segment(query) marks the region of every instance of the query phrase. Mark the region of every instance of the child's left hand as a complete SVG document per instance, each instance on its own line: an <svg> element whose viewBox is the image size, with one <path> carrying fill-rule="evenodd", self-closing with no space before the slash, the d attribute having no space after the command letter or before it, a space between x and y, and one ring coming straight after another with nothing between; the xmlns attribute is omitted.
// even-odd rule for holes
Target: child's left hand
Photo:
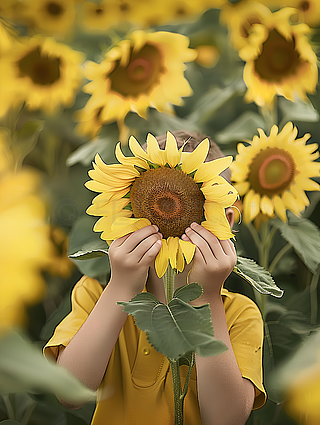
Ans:
<svg viewBox="0 0 320 425"><path fill-rule="evenodd" d="M184 235L181 238L186 241L190 241L196 245L195 256L194 254L193 265L188 279L189 283L196 282L202 285L204 292L200 302L210 302L213 297L220 296L221 288L227 278L232 271L236 263L237 259L236 252L233 243L229 240L220 240L209 231L202 226L196 223L192 223L186 230Z"/></svg>

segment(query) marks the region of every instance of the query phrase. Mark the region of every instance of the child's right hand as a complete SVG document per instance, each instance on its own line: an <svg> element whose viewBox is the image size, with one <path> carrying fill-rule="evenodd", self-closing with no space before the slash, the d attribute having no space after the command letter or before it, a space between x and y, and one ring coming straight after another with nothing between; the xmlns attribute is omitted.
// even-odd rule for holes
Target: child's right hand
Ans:
<svg viewBox="0 0 320 425"><path fill-rule="evenodd" d="M158 227L154 225L150 225L113 241L109 249L109 256L111 267L111 277L109 285L116 285L118 291L122 292L125 297L130 299L143 290L146 283L149 268L153 262L161 247L162 234L158 232Z"/></svg>

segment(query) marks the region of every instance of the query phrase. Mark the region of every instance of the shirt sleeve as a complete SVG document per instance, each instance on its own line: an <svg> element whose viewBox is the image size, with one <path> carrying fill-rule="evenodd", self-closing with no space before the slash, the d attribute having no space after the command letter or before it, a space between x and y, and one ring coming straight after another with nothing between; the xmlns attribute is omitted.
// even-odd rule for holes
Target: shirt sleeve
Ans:
<svg viewBox="0 0 320 425"><path fill-rule="evenodd" d="M103 288L97 280L84 276L74 287L71 295L72 309L70 313L64 318L56 328L53 335L44 348L44 353L45 357L56 360L58 356L60 346L67 346L68 344L81 327L88 317L94 307L102 292Z"/></svg>
<svg viewBox="0 0 320 425"><path fill-rule="evenodd" d="M237 294L230 293L222 295L226 295L225 306L226 316L230 338L234 353L241 373L243 377L251 381L255 387L255 400L253 409L257 409L263 406L266 401L266 393L263 384L262 351L263 341L263 321L259 309L253 301L243 295Z"/></svg>

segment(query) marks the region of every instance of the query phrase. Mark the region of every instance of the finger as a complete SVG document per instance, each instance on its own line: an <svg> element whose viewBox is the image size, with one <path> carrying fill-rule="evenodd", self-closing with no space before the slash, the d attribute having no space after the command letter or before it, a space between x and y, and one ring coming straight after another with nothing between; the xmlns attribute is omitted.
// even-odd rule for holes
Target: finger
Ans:
<svg viewBox="0 0 320 425"><path fill-rule="evenodd" d="M144 254L141 259L140 262L141 263L145 262L146 264L150 264L155 258L156 256L159 252L161 248L162 244L162 238L160 238L152 245L150 247Z"/></svg>
<svg viewBox="0 0 320 425"><path fill-rule="evenodd" d="M221 240L220 243L226 255L232 255L232 256L236 255L236 251L234 245L231 240L227 239L229 240Z"/></svg>
<svg viewBox="0 0 320 425"><path fill-rule="evenodd" d="M222 259L225 254L226 256L226 254L221 244L222 240L221 242L213 233L206 229L202 226L196 223L192 223L190 226L193 230L201 236L208 244L214 256L218 259Z"/></svg>
<svg viewBox="0 0 320 425"><path fill-rule="evenodd" d="M157 226L153 225L151 225L142 228L132 233L128 237L124 239L121 245L125 248L127 252L132 252L141 241L153 234L156 234L159 230Z"/></svg>
<svg viewBox="0 0 320 425"><path fill-rule="evenodd" d="M213 252L207 241L198 233L189 227L185 231L187 236L192 243L196 245L196 252L198 251L202 255L204 260L206 263L211 260L214 256Z"/></svg>
<svg viewBox="0 0 320 425"><path fill-rule="evenodd" d="M135 258L135 261L140 262L144 256L145 254L157 241L162 239L161 235L159 233L155 233L142 240L135 248L135 249L131 251L130 255L134 256L131 258Z"/></svg>

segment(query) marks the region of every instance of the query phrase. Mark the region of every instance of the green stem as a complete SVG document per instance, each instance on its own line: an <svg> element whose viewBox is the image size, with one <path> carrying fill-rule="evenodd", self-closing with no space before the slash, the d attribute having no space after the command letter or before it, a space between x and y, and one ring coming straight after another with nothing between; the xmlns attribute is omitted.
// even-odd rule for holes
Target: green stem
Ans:
<svg viewBox="0 0 320 425"><path fill-rule="evenodd" d="M191 364L190 362L189 367L185 382L182 394L181 393L182 401L183 401L187 393L190 380L192 370L195 363L195 354L193 351L192 355Z"/></svg>
<svg viewBox="0 0 320 425"><path fill-rule="evenodd" d="M169 263L167 270L165 274L165 292L166 294L167 304L172 300L174 292L174 284L176 272L175 271L171 266Z"/></svg>
<svg viewBox="0 0 320 425"><path fill-rule="evenodd" d="M13 403L10 398L10 394L3 394L2 396L7 412L8 418L14 420L15 420L15 411Z"/></svg>
<svg viewBox="0 0 320 425"><path fill-rule="evenodd" d="M175 359L169 358L167 359L169 360L171 367L173 383L174 403L174 407L175 425L183 425L183 405L184 397L182 397L181 381L180 376L180 372L179 361Z"/></svg>
<svg viewBox="0 0 320 425"><path fill-rule="evenodd" d="M318 311L317 288L319 279L320 271L320 267L318 267L318 271L317 272L312 278L310 286L310 311L311 309L310 318L311 324L316 324L317 321Z"/></svg>
<svg viewBox="0 0 320 425"><path fill-rule="evenodd" d="M35 400L31 402L25 411L23 417L21 421L21 425L27 425L32 415L33 411L37 404L37 403Z"/></svg>
<svg viewBox="0 0 320 425"><path fill-rule="evenodd" d="M286 252L287 252L292 248L291 244L287 243L276 255L272 261L269 267L269 272L272 273L275 267L283 256L284 256Z"/></svg>

